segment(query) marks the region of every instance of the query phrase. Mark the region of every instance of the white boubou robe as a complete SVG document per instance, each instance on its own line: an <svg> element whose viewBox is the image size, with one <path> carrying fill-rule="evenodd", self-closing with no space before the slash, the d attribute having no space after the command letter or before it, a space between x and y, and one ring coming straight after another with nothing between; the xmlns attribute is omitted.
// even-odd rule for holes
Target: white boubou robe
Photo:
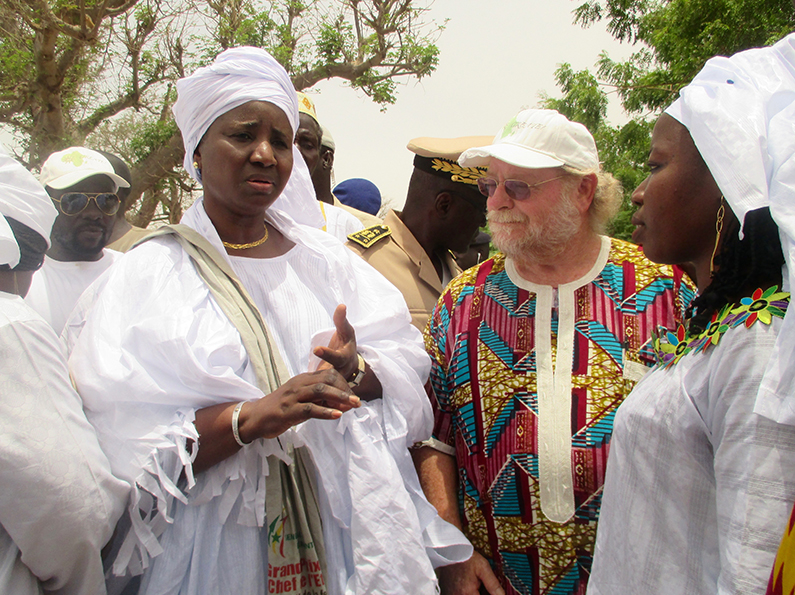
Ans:
<svg viewBox="0 0 795 595"><path fill-rule="evenodd" d="M279 277L283 264L274 259L276 278L261 278L258 288L249 285L258 278L240 258L229 261L260 308L270 288L296 296L296 302L263 312L291 374L307 371L319 363L310 359L312 347L327 343L334 331L332 313L338 304L345 304L356 334L358 349L382 383L384 396L333 421L309 420L275 439L255 441L216 466L193 477L188 441L196 439L194 411L219 403L261 398L241 337L218 306L190 260L173 238L154 238L125 255L82 299L65 330L72 375L115 473L134 487L129 510L133 525L113 566L116 573L144 572L142 592L262 594L267 591L267 546L263 532L267 455L283 456L282 443L307 444L316 465L327 555L329 593L435 593L434 566L468 559L473 550L461 533L440 519L423 494L407 447L430 436L433 415L423 388L430 364L401 294L374 270L326 233L294 222L271 207L266 217L296 245L287 255L289 275ZM226 255L200 200L184 216L182 223L198 231Z"/></svg>

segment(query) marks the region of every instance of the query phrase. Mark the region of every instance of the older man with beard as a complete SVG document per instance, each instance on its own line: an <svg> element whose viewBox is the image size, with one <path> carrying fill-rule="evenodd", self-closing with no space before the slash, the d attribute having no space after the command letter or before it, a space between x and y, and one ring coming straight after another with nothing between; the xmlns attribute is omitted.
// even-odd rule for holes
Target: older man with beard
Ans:
<svg viewBox="0 0 795 595"><path fill-rule="evenodd" d="M659 325L675 328L694 292L671 267L649 263L635 245L601 235L620 204L620 186L609 174L601 173L595 143L586 128L551 110L523 110L505 126L490 145L466 150L458 161L464 167L488 167L488 174L477 182L488 199L488 216L493 242L502 252L454 279L440 298L426 329L426 347L432 358L430 396L436 415L433 437L414 452L425 492L444 518L461 528L476 548L469 561L441 568L442 592L460 595L484 593L585 593L590 569L613 417L619 404L652 363L649 334Z"/></svg>
<svg viewBox="0 0 795 595"><path fill-rule="evenodd" d="M116 173L110 161L100 153L83 147L72 147L50 155L43 165L39 178L59 212L51 231L51 247L47 252L42 268L34 274L30 290L25 301L60 334L70 313L85 289L110 266L122 254L105 248L110 238L121 202L117 194L118 188L129 188L129 183Z"/></svg>

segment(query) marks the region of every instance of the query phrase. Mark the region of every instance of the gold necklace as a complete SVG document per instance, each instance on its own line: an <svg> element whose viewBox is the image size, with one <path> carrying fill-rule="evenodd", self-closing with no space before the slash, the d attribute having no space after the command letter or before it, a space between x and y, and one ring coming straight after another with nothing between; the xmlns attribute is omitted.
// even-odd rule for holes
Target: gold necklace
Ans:
<svg viewBox="0 0 795 595"><path fill-rule="evenodd" d="M265 233L263 237L253 242L241 244L230 243L222 240L222 243L224 247L235 250L243 250L256 247L261 245L267 241L269 234L268 230L267 225L264 224Z"/></svg>

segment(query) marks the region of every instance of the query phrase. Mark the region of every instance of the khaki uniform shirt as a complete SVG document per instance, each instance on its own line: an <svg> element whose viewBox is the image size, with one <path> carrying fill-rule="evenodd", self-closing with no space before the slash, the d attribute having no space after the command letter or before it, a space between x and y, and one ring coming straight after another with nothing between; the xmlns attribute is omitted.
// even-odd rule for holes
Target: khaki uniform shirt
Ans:
<svg viewBox="0 0 795 595"><path fill-rule="evenodd" d="M410 311L413 325L421 331L425 328L428 319L444 287L430 258L416 239L404 224L395 211L390 210L384 219L383 225L370 227L348 236L347 246L353 250L383 275L401 291ZM450 272L451 279L461 272L451 254L447 252L444 264Z"/></svg>

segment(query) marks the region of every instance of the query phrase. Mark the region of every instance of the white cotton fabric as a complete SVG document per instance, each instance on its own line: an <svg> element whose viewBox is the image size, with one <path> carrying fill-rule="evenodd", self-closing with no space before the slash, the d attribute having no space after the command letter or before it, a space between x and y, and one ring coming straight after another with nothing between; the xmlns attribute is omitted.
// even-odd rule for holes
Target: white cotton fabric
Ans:
<svg viewBox="0 0 795 595"><path fill-rule="evenodd" d="M101 258L96 261L59 261L45 256L43 265L33 276L30 289L25 297L26 303L51 325L55 332L60 335L73 309L83 292L123 254L109 249L104 249Z"/></svg>
<svg viewBox="0 0 795 595"><path fill-rule="evenodd" d="M339 207L320 202L318 202L325 220L324 230L342 242L346 242L348 235L364 229L364 225L360 220L350 213Z"/></svg>
<svg viewBox="0 0 795 595"><path fill-rule="evenodd" d="M741 223L748 211L768 206L779 229L789 277L785 282L791 289L795 280L795 34L791 34L773 46L745 51L729 57L716 57L710 60L692 82L680 92L680 98L665 111L687 127L696 145L729 204ZM755 411L781 423L795 424L795 313L788 311L760 388Z"/></svg>
<svg viewBox="0 0 795 595"><path fill-rule="evenodd" d="M127 485L112 476L107 458L100 449L95 433L82 411L80 399L70 384L63 348L50 326L17 296L0 291L0 464L0 594L31 595L46 592L73 595L96 595L106 593L100 551L109 539L126 502Z"/></svg>
<svg viewBox="0 0 795 595"><path fill-rule="evenodd" d="M240 338L177 243L172 238L156 238L127 253L100 282L95 303L84 320L69 321L71 371L115 473L132 485L144 486L159 497L149 510L168 503L172 523L161 513L150 524L136 520L115 570L135 571L137 554L126 556L134 545L148 550L142 593L259 594L266 592L262 550L266 455L282 453L278 440L258 440L194 479L185 440L196 437L193 420L196 409L222 402L259 399L261 395ZM266 318L291 372L309 370L311 346L326 343L333 332L331 316L338 303L345 303L357 336L358 348L384 386L383 398L346 413L337 421L309 421L282 435L280 441L308 445L317 468L329 570L327 580L331 594L395 593L435 593L433 564L469 558L472 549L458 530L442 522L423 495L407 447L431 435L432 415L423 387L430 364L400 294L374 270L325 233L298 224L271 207L267 218L296 245L288 254L269 263L240 264L242 259L229 259ZM183 223L197 230L226 255L200 200L184 216ZM299 337L294 325L310 323L312 333ZM138 508L147 495L135 486L133 501ZM279 285L273 298L267 288L275 280ZM184 470L186 481L175 487ZM298 303L280 303L289 297Z"/></svg>
<svg viewBox="0 0 795 595"><path fill-rule="evenodd" d="M657 369L646 376L620 407L615 420L588 595L628 595L674 593L684 595L765 594L776 551L795 496L795 429L754 413L757 390L782 321L774 317L772 327L758 322L748 330L741 326L724 333L719 344L702 353L687 355L669 369Z"/></svg>
<svg viewBox="0 0 795 595"><path fill-rule="evenodd" d="M272 103L284 111L290 123L293 135L298 127L298 110L297 95L290 79L283 67L269 54L260 48L248 47L239 47L223 51L212 64L199 69L190 76L179 80L177 84L178 98L172 109L177 124L182 134L185 149L184 168L196 181L201 182L200 174L193 165L195 149L210 126L220 115L251 101L266 101ZM307 167L297 147L293 146L293 171L286 187L273 206L287 213L297 222L319 228L324 225Z"/></svg>
<svg viewBox="0 0 795 595"><path fill-rule="evenodd" d="M51 228L58 213L42 185L17 161L0 148L0 216L0 265L7 265L12 269L19 263L20 253L16 238L4 217L10 217L34 230L46 240L49 248Z"/></svg>

